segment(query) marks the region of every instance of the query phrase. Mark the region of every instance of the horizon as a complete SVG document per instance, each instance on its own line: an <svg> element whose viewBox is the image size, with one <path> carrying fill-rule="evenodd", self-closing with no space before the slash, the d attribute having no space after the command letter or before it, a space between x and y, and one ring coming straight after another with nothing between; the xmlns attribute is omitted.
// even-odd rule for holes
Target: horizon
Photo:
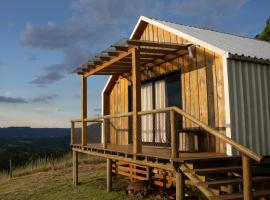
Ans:
<svg viewBox="0 0 270 200"><path fill-rule="evenodd" d="M210 0L184 0L180 1L176 0L163 1L159 0L139 0L134 2L119 0L114 1L106 0L102 1L96 0L77 0L41 1L29 0L25 1L12 0L0 2L0 23L1 27L0 38L2 49L0 56L0 127L22 127L43 128L69 128L71 119L81 117L81 93L80 76L70 73L82 64L92 56L101 51L113 43L124 37L129 37L138 20L141 15L173 22L212 29L218 31L253 38L263 30L266 20L270 17L269 12L270 2L265 0L258 2L250 0L229 1L225 0L216 1ZM101 113L101 92L107 80L108 76L96 77L88 78L88 117Z"/></svg>

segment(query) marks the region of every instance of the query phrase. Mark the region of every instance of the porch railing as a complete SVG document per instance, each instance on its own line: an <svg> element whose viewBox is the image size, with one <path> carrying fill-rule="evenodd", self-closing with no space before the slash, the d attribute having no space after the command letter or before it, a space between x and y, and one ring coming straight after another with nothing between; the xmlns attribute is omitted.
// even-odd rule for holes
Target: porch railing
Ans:
<svg viewBox="0 0 270 200"><path fill-rule="evenodd" d="M142 130L142 121L142 116L154 116L162 114L160 113L165 113L165 116L169 116L169 121L167 117L166 119L169 123L169 129L170 133L169 144L171 146L167 146L171 153L171 158L174 159L179 157L179 135L178 124L182 122L183 119L188 120L197 125L199 129L204 131L204 132L213 136L223 142L230 145L242 154L243 181L244 199L252 199L252 184L251 177L252 179L250 164L250 158L258 162L262 161L262 156L254 152L248 148L237 142L211 127L192 116L181 109L177 107L166 107L168 108L145 111L142 111L137 113L140 118L139 123L136 125ZM85 119L86 123L101 123L103 127L102 136L101 134L99 142L104 149L109 148L107 144L110 144L110 126L113 119L130 118L128 121L132 122L132 118L133 112L128 113L115 115L109 115ZM74 125L77 123L82 123L82 120L71 120L71 144L76 144L76 139L75 135L80 135L80 129ZM142 134L141 134L135 139L140 140L135 143L138 145L142 145L138 148L142 148L143 141ZM121 145L129 145L133 145L133 141L126 143ZM132 125L129 122L127 126L129 130ZM89 138L90 142L91 144L91 138ZM77 141L79 143L82 141ZM155 123L155 121L152 122Z"/></svg>

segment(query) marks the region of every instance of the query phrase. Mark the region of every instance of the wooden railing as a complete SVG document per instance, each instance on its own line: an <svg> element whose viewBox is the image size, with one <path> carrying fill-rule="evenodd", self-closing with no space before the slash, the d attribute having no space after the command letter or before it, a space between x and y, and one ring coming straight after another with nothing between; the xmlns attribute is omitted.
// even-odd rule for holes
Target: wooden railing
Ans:
<svg viewBox="0 0 270 200"><path fill-rule="evenodd" d="M248 148L230 138L216 130L210 127L206 124L200 121L191 115L187 113L181 109L177 107L168 107L166 108L153 110L143 111L136 113L140 116L150 114L161 113L165 113L170 112L170 119L171 141L171 158L177 158L179 155L178 151L179 145L179 135L176 131L175 124L175 114L178 114L198 125L199 127L207 133L214 136L214 137L219 139L225 143L230 145L241 153L242 153L243 182L244 200L252 200L252 184L251 177L250 158L258 162L262 161L262 156L254 152ZM108 131L106 127L109 119L115 118L128 117L133 115L133 111L128 113L113 115L108 115L90 118L83 121L87 122L103 122L104 129L102 137L103 139L102 143L104 148L106 148L107 144ZM74 123L78 122L82 122L82 120L77 119L71 121L71 144L73 143L74 127ZM143 147L139 146L135 148L138 149ZM138 142L137 145L141 145L141 142Z"/></svg>

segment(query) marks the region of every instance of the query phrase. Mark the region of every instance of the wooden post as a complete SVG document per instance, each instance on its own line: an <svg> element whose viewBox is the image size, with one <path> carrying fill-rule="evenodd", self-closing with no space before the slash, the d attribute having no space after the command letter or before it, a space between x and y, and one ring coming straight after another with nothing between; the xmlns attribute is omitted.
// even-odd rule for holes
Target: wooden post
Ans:
<svg viewBox="0 0 270 200"><path fill-rule="evenodd" d="M13 174L12 170L13 170L12 164L12 160L10 158L9 163L9 174L10 180L12 178Z"/></svg>
<svg viewBox="0 0 270 200"><path fill-rule="evenodd" d="M176 131L175 124L175 114L174 110L170 110L170 121L171 137L171 158L178 158L179 156L178 150L179 146L179 135Z"/></svg>
<svg viewBox="0 0 270 200"><path fill-rule="evenodd" d="M244 155L242 155L242 159L243 177L243 188L244 200L251 200L253 199L252 184L251 173L250 162L250 158L248 156Z"/></svg>
<svg viewBox="0 0 270 200"><path fill-rule="evenodd" d="M103 128L102 135L103 133L102 137L103 141L102 140L103 148L106 149L107 147L107 145L109 133L109 125L108 127L109 123L109 119L104 119L103 122Z"/></svg>
<svg viewBox="0 0 270 200"><path fill-rule="evenodd" d="M147 180L151 181L152 179L152 167L147 166L149 167L145 168L147 169L147 173L146 176Z"/></svg>
<svg viewBox="0 0 270 200"><path fill-rule="evenodd" d="M140 65L139 50L138 48L134 48L133 50L132 48L132 75L133 103L133 152L134 154L141 153L142 151L142 146L141 127L141 116L137 115L139 114L137 113L141 111L141 82Z"/></svg>
<svg viewBox="0 0 270 200"><path fill-rule="evenodd" d="M87 122L85 120L87 117L87 78L83 76L82 77L82 121L81 134L82 142L82 146L86 146L87 144L86 136Z"/></svg>
<svg viewBox="0 0 270 200"><path fill-rule="evenodd" d="M112 160L108 158L107 161L107 192L110 192L112 189Z"/></svg>
<svg viewBox="0 0 270 200"><path fill-rule="evenodd" d="M176 174L176 200L184 200L185 196L185 186L184 173L183 175L182 171L177 171Z"/></svg>
<svg viewBox="0 0 270 200"><path fill-rule="evenodd" d="M73 151L73 185L76 186L78 185L78 153L77 151Z"/></svg>
<svg viewBox="0 0 270 200"><path fill-rule="evenodd" d="M70 140L70 144L73 145L74 143L74 127L75 129L74 123L75 122L71 121L71 129Z"/></svg>

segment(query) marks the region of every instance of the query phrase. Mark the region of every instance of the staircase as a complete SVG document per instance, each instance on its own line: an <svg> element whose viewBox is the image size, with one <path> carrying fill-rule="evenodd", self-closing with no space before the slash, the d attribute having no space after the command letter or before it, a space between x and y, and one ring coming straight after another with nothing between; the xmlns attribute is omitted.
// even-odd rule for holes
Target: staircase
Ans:
<svg viewBox="0 0 270 200"><path fill-rule="evenodd" d="M241 157L234 156L234 157L212 159L210 160L197 160L199 161L186 162L180 166L182 171L190 181L191 184L199 189L208 199L213 200L234 200L243 199L243 188L242 165L242 161ZM264 161L258 163L255 161L251 161L251 166L253 195L253 199L270 199L270 161Z"/></svg>

